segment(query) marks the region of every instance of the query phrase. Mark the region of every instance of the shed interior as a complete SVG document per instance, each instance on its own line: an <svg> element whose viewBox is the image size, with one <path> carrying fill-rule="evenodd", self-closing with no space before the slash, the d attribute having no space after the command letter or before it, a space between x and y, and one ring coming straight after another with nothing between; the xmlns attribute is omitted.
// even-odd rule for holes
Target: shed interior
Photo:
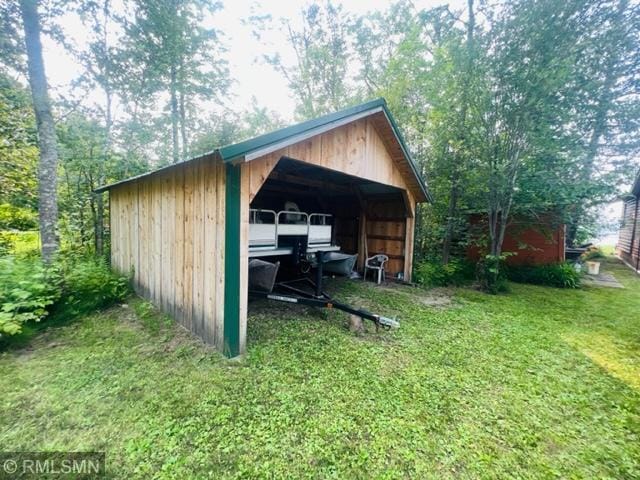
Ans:
<svg viewBox="0 0 640 480"><path fill-rule="evenodd" d="M401 189L353 176L286 157L281 157L250 204L251 209L269 210L277 212L285 210L286 202L294 202L301 212L332 215L332 244L339 246L342 252L358 255L357 270L362 271L365 258L382 252L390 258L386 268L388 278L405 274L405 241L413 237L407 234L407 217L413 216L406 193Z"/></svg>

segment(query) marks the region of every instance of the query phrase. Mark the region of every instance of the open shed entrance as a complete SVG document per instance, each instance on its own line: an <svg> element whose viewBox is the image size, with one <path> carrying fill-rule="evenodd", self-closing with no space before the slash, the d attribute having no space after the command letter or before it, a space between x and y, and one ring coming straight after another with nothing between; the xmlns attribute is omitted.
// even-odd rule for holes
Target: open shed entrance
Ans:
<svg viewBox="0 0 640 480"><path fill-rule="evenodd" d="M366 258L379 253L387 255L389 259L386 269L388 278L403 279L407 277L407 245L413 241L412 224L407 221L413 214L406 192L402 189L353 176L286 157L281 157L250 204L249 258L260 258L272 262L280 261L285 275L295 253L291 242L298 235L306 235L309 250L337 251L357 255L356 269L361 272Z"/></svg>

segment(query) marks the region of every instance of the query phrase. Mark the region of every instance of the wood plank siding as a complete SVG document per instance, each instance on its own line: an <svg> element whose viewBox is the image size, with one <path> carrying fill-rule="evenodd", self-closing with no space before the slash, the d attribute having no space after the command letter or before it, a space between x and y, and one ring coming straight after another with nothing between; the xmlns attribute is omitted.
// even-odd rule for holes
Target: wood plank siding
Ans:
<svg viewBox="0 0 640 480"><path fill-rule="evenodd" d="M262 174L253 176L250 186L251 200L258 191L271 170L282 156L287 157L353 176L400 188L404 190L411 190L414 186L408 185L405 175L400 171L401 163L395 160L391 154L386 143L379 134L373 118L364 118L268 154L246 163L253 172L262 172Z"/></svg>
<svg viewBox="0 0 640 480"><path fill-rule="evenodd" d="M345 252L359 252L361 266L364 256L384 253L391 257L386 269L394 275L401 271L406 280L410 281L413 256L414 217L416 205L414 193L418 186L408 182L408 174L400 169L406 164L398 161L396 157L403 154L400 150L391 148L391 138L384 139L380 132L384 132L381 121L387 120L374 115L334 129L257 158L243 164L241 219L241 259L244 266L248 253L247 236L250 204L281 158L285 157L401 189L404 193L405 203L376 200L374 196L366 204L365 210L358 208L358 217L352 220L340 217L338 225L344 226L336 233ZM241 291L246 293L248 286L247 269L243 267L241 271ZM357 238L356 233L366 227L366 249L363 248L364 235L360 234L361 238ZM242 314L247 310L243 303ZM241 314L241 322L247 321ZM241 343L244 337L241 333Z"/></svg>
<svg viewBox="0 0 640 480"><path fill-rule="evenodd" d="M222 163L209 158L190 162L179 168L175 168L113 187L110 192L112 267L121 273L133 275L133 285L138 294L148 299L206 342L222 349L224 299L224 265L225 173Z"/></svg>
<svg viewBox="0 0 640 480"><path fill-rule="evenodd" d="M428 200L429 195L410 158L395 126L386 113L383 99L356 107L355 117L331 116L323 122L293 131L285 129L216 150L212 153L98 189L110 191L111 253L112 268L124 274L131 274L136 292L156 305L186 328L230 357L245 353L248 306L249 216L252 201L259 204L263 195L272 195L279 201L295 192L312 197L322 211L335 215L334 238L344 251L358 253L361 267L365 257L382 252L390 257L387 269L389 275L411 279L416 203ZM286 163L297 165L296 160L319 168L303 167L316 173L315 178L307 178L301 173L297 177L286 170Z"/></svg>
<svg viewBox="0 0 640 480"><path fill-rule="evenodd" d="M618 256L628 264L632 268L637 271L640 271L640 198L635 197L631 197L624 202L623 211L623 217L619 233L619 237L616 250Z"/></svg>

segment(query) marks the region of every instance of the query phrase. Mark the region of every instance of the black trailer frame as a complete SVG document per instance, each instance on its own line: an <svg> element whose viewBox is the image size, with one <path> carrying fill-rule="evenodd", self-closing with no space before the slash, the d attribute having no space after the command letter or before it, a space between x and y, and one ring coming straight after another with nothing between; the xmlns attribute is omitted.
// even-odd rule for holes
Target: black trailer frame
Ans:
<svg viewBox="0 0 640 480"><path fill-rule="evenodd" d="M381 328L388 329L395 328L399 328L400 324L397 320L380 315L375 314L363 309L355 308L343 303L334 300L328 294L322 290L323 266L323 260L324 252L319 251L315 253L316 259L315 282L307 277L290 281L280 282L275 283L274 288L279 290L293 293L284 293L250 290L249 294L254 297L258 297L280 302L300 304L320 308L337 309L359 317L363 319L372 321L376 325L376 329ZM292 285L292 284L303 283L313 288L313 292L310 292Z"/></svg>

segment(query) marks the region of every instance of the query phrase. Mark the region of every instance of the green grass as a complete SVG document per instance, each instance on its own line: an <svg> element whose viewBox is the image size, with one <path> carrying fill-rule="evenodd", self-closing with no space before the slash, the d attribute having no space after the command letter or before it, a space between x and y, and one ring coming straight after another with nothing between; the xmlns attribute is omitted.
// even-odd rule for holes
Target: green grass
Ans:
<svg viewBox="0 0 640 480"><path fill-rule="evenodd" d="M454 289L452 303L447 305L446 294L403 287L384 288L339 281L332 286L340 297L389 315L398 314L401 330L353 336L346 328L346 318L338 312L323 312L258 303L251 304L247 358L240 361L226 361L138 300L39 334L28 347L0 353L0 444L4 450L106 450L110 478L502 478L636 478L640 476L640 278L611 260L606 266L627 288L623 290L590 288L567 290L512 284L510 294L489 296L470 289Z"/></svg>

